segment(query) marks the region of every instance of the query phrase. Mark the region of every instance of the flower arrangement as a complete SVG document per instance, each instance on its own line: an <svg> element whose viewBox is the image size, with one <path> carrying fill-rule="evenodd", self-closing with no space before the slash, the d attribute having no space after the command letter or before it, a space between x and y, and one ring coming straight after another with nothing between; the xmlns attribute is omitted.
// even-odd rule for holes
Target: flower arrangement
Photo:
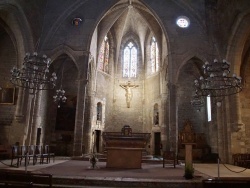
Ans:
<svg viewBox="0 0 250 188"><path fill-rule="evenodd" d="M96 168L96 164L98 161L97 155L95 153L91 153L89 156L89 160L91 164L91 168Z"/></svg>

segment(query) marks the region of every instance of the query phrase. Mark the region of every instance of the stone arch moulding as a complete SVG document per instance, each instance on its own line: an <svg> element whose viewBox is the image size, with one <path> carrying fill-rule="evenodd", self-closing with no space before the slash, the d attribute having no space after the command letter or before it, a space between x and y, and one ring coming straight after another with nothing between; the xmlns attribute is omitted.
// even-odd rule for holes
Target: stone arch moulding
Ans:
<svg viewBox="0 0 250 188"><path fill-rule="evenodd" d="M34 50L34 41L32 36L31 29L25 16L25 15L20 7L19 8L17 4L8 4L6 2L0 3L0 11L5 11L9 13L14 15L12 18L10 15L10 21L4 20L6 19L1 18L2 20L0 24L4 27L5 30L9 35L11 39L12 40L17 52L17 56L18 62L20 65L22 63L22 59L25 55L25 53L31 50ZM17 17L19 19L13 19ZM16 23L14 24L9 24L11 23Z"/></svg>
<svg viewBox="0 0 250 188"><path fill-rule="evenodd" d="M189 52L183 57L185 58L183 58L181 63L177 70L176 74L173 75L177 75L176 76L174 80L174 83L177 83L178 81L179 75L180 77L180 72L184 65L191 59L195 57L199 59L204 62L206 61L206 58L201 54L193 53L193 51Z"/></svg>
<svg viewBox="0 0 250 188"><path fill-rule="evenodd" d="M63 54L67 54L73 61L76 67L77 67L78 73L79 71L79 66L77 62L77 57L81 55L83 53L79 51L76 52L73 50L68 46L63 44L64 45L61 45L57 47L51 51L47 51L47 54L51 56L50 57L52 61L52 62L58 57Z"/></svg>
<svg viewBox="0 0 250 188"><path fill-rule="evenodd" d="M60 27L63 22L75 11L81 6L87 2L89 0L76 0L70 5L72 6L68 6L66 10L60 14L60 15L54 22L54 23L47 32L46 37L45 35L42 41L43 41L41 45L41 49L43 49L45 45L45 44L49 43L50 39L54 36Z"/></svg>
<svg viewBox="0 0 250 188"><path fill-rule="evenodd" d="M250 18L250 10L248 10L248 11L241 14L237 17L237 21L235 23L232 28L231 36L229 37L228 46L226 54L226 59L232 63L233 70L231 70L237 74L237 75L240 74L240 69L242 61L242 53L244 49L244 44L247 39L248 36L249 38L250 28L250 24L249 26ZM240 63L238 65L234 64L236 63Z"/></svg>

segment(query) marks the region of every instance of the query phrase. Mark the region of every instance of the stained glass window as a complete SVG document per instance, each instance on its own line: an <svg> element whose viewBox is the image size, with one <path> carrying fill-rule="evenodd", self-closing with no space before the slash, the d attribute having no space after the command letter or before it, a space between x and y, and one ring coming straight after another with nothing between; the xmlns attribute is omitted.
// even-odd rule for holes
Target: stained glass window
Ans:
<svg viewBox="0 0 250 188"><path fill-rule="evenodd" d="M137 69L137 50L133 43L131 42L129 42L127 46L126 46L124 50L123 65L123 77L136 77Z"/></svg>
<svg viewBox="0 0 250 188"><path fill-rule="evenodd" d="M109 72L109 67L108 69L109 65L108 67L109 63L109 42L107 37L105 35L105 38L102 44L100 49L98 61L99 63L99 70L101 70L107 73Z"/></svg>
<svg viewBox="0 0 250 188"><path fill-rule="evenodd" d="M158 45L156 41L155 37L152 37L151 46L150 52L151 68L152 73L154 73L158 71L159 69L159 52Z"/></svg>
<svg viewBox="0 0 250 188"><path fill-rule="evenodd" d="M210 122L212 118L211 115L212 117L211 112L211 100L210 96L207 96L207 114L208 122Z"/></svg>

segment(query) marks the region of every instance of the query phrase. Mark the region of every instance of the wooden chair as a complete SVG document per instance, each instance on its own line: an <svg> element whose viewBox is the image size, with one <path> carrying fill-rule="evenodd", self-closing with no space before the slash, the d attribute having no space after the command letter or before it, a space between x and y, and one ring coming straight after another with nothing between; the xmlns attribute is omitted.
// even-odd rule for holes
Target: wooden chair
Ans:
<svg viewBox="0 0 250 188"><path fill-rule="evenodd" d="M29 163L31 158L32 158L33 164L34 166L35 164L35 156L36 158L35 154L36 146L35 145L32 145L28 146L28 165Z"/></svg>
<svg viewBox="0 0 250 188"><path fill-rule="evenodd" d="M44 151L43 153L44 157L43 155L44 158L42 159L46 159L46 163L50 163L50 159L53 158L53 163L55 160L55 153L51 152L51 149L49 145L45 145L44 148L43 152Z"/></svg>
<svg viewBox="0 0 250 188"><path fill-rule="evenodd" d="M14 165L13 163L15 159L17 159L17 163L19 163L19 158L18 160L19 154L19 150L18 152L19 148L18 146L12 146L12 150L11 161L11 166L15 166Z"/></svg>
<svg viewBox="0 0 250 188"><path fill-rule="evenodd" d="M165 164L167 163L173 165L175 169L177 159L176 161L176 159L175 152L173 151L164 151L163 154L163 168L165 168Z"/></svg>
<svg viewBox="0 0 250 188"><path fill-rule="evenodd" d="M40 159L40 164L44 163L43 162L44 157L42 147L41 145L36 145L35 147L35 151L33 161L34 166L36 164L38 159Z"/></svg>
<svg viewBox="0 0 250 188"><path fill-rule="evenodd" d="M21 145L23 146L19 146L19 162L18 167L20 166L24 158L24 164L27 165L28 165L31 157L33 157L33 153L31 156L29 153L29 146Z"/></svg>
<svg viewBox="0 0 250 188"><path fill-rule="evenodd" d="M11 166L14 166L13 161L16 159L17 160L16 167L19 167L21 164L22 160L24 156L25 155L22 155L25 149L23 148L25 147L19 146L12 146L12 153L11 162Z"/></svg>

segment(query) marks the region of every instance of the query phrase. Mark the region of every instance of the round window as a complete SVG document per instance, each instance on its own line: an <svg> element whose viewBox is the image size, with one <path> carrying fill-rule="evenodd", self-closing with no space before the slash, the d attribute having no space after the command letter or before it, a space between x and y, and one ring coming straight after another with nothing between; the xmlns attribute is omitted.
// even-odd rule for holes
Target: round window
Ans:
<svg viewBox="0 0 250 188"><path fill-rule="evenodd" d="M183 28L187 28L190 24L190 22L189 18L188 18L185 16L181 16L177 18L176 23L179 27Z"/></svg>

